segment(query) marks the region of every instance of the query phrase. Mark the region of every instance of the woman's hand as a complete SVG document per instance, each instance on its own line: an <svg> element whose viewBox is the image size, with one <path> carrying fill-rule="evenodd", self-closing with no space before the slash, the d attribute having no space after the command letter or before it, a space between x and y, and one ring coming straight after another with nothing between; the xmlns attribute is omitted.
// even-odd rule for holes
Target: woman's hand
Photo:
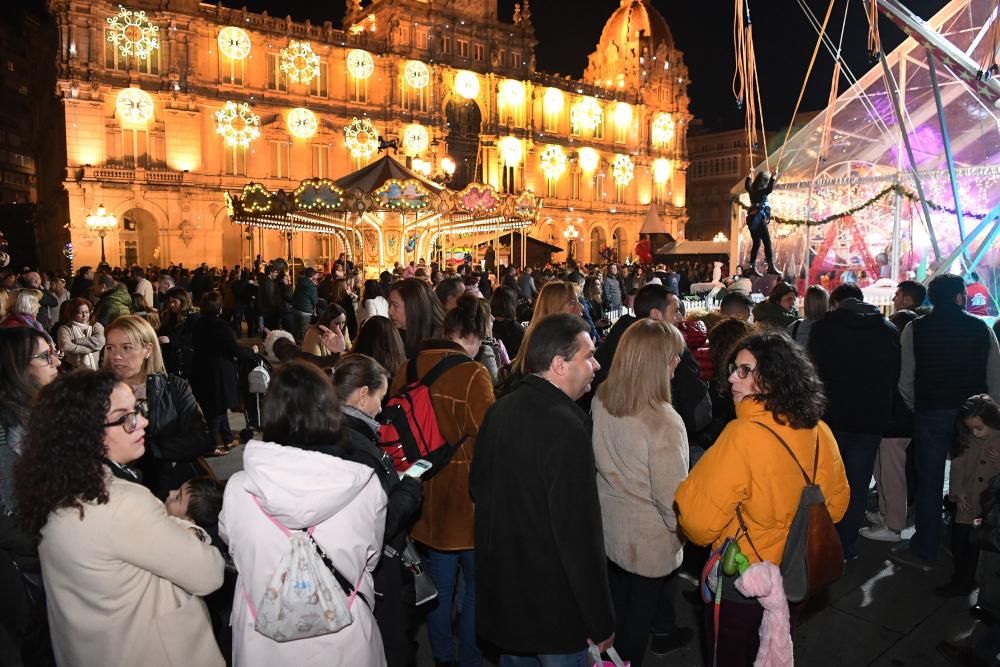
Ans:
<svg viewBox="0 0 1000 667"><path fill-rule="evenodd" d="M338 326L332 330L320 324L318 328L321 334L321 341L326 349L333 353L341 353L345 351L346 347L343 333Z"/></svg>
<svg viewBox="0 0 1000 667"><path fill-rule="evenodd" d="M972 506L968 496L964 495L957 496L957 502L958 508L963 511L968 512L972 511Z"/></svg>

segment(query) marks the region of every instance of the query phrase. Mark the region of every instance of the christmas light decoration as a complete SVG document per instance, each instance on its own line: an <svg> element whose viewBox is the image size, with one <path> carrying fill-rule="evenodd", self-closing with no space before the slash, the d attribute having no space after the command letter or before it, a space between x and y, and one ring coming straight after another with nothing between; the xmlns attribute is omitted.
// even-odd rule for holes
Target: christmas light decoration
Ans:
<svg viewBox="0 0 1000 667"><path fill-rule="evenodd" d="M345 144L353 157L359 159L367 159L376 152L378 147L379 133L368 118L360 119L355 118L344 128Z"/></svg>
<svg viewBox="0 0 1000 667"><path fill-rule="evenodd" d="M302 108L295 108L290 111L286 119L286 124L289 131L294 137L305 139L313 136L316 132L318 128L318 122L314 113L308 109Z"/></svg>
<svg viewBox="0 0 1000 667"><path fill-rule="evenodd" d="M479 92L479 81L475 74L468 71L460 71L455 74L454 86L456 93L467 99L472 99L476 98Z"/></svg>
<svg viewBox="0 0 1000 667"><path fill-rule="evenodd" d="M616 125L620 127L626 127L631 123L633 114L632 113L632 108L628 103L620 102L615 106L614 117Z"/></svg>
<svg viewBox="0 0 1000 667"><path fill-rule="evenodd" d="M355 49L349 52L347 59L347 64L348 70L352 77L363 80L368 78L374 73L374 62L370 53L360 49Z"/></svg>
<svg viewBox="0 0 1000 667"><path fill-rule="evenodd" d="M549 113L556 114L562 111L564 104L564 96L563 92L555 88L547 88L543 98L544 112Z"/></svg>
<svg viewBox="0 0 1000 667"><path fill-rule="evenodd" d="M591 97L584 97L571 109L571 122L578 128L592 132L597 129L603 120L603 111L597 100Z"/></svg>
<svg viewBox="0 0 1000 667"><path fill-rule="evenodd" d="M372 193L373 198L384 207L394 209L420 210L427 207L430 193L417 180L409 179L402 181L390 179L381 187Z"/></svg>
<svg viewBox="0 0 1000 667"><path fill-rule="evenodd" d="M626 155L621 154L616 156L612 164L612 174L617 184L621 186L626 186L632 180L634 173L634 166L632 160Z"/></svg>
<svg viewBox="0 0 1000 667"><path fill-rule="evenodd" d="M672 169L671 161L668 159L661 158L654 160L652 167L653 181L660 186L670 180Z"/></svg>
<svg viewBox="0 0 1000 667"><path fill-rule="evenodd" d="M154 104L150 95L138 88L126 88L119 93L116 100L116 109L123 123L145 123L153 116Z"/></svg>
<svg viewBox="0 0 1000 667"><path fill-rule="evenodd" d="M410 124L404 129L403 136L403 144L405 152L409 155L414 156L423 153L429 145L429 135L426 127L419 124Z"/></svg>
<svg viewBox="0 0 1000 667"><path fill-rule="evenodd" d="M514 137L508 136L499 140L498 145L499 152L505 167L515 167L520 163L523 153L522 145L520 140Z"/></svg>
<svg viewBox="0 0 1000 667"><path fill-rule="evenodd" d="M231 26L222 29L219 34L218 39L219 49L224 56L232 60L243 60L249 55L251 48L251 42L248 34L240 28Z"/></svg>
<svg viewBox="0 0 1000 667"><path fill-rule="evenodd" d="M599 163L600 159L599 153L592 148L586 147L580 149L578 153L579 167L580 165L581 170L587 173L591 173L595 171Z"/></svg>
<svg viewBox="0 0 1000 667"><path fill-rule="evenodd" d="M260 136L260 118L251 111L247 103L238 103L228 100L222 110L215 112L217 133L223 136L227 146L236 146L247 148L251 142Z"/></svg>
<svg viewBox="0 0 1000 667"><path fill-rule="evenodd" d="M291 40L288 47L280 50L280 70L286 73L290 82L295 83L309 84L319 73L319 56L314 52L310 43Z"/></svg>
<svg viewBox="0 0 1000 667"><path fill-rule="evenodd" d="M560 146L554 145L549 145L542 152L540 158L540 167L547 179L554 180L558 179L565 172L567 159L565 154Z"/></svg>
<svg viewBox="0 0 1000 667"><path fill-rule="evenodd" d="M302 181L300 185L293 193L293 200L298 208L309 211L328 210L340 209L344 202L344 191L337 187L331 179L324 179L314 178Z"/></svg>
<svg viewBox="0 0 1000 667"><path fill-rule="evenodd" d="M672 140L675 130L675 123L669 113L658 113L655 117L652 125L651 136L654 145L663 146L667 144Z"/></svg>
<svg viewBox="0 0 1000 667"><path fill-rule="evenodd" d="M409 86L416 89L421 89L428 86L430 79L430 75L429 70L425 64L419 61L413 60L408 61L404 69L404 79Z"/></svg>
<svg viewBox="0 0 1000 667"><path fill-rule="evenodd" d="M241 199L243 210L247 212L269 212L274 203L274 196L265 188L261 184L252 182L244 186Z"/></svg>
<svg viewBox="0 0 1000 667"><path fill-rule="evenodd" d="M499 98L502 104L510 108L518 108L524 103L525 97L525 89L523 84L519 81L507 79L501 82L499 86Z"/></svg>
<svg viewBox="0 0 1000 667"><path fill-rule="evenodd" d="M148 20L144 11L131 11L119 5L119 12L116 16L107 18L108 29L107 34L108 41L116 45L122 56L127 57L134 56L141 60L147 59L153 51L159 48L159 42L157 36L158 26L154 25Z"/></svg>

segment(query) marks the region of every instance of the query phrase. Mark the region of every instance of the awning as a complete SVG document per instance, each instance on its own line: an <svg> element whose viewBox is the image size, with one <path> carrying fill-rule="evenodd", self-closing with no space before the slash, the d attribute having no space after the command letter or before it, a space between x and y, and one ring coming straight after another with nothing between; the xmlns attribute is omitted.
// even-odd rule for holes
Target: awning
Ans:
<svg viewBox="0 0 1000 667"><path fill-rule="evenodd" d="M669 244L662 247L656 251L656 254L679 255L729 255L729 242L701 241L681 241L675 244Z"/></svg>

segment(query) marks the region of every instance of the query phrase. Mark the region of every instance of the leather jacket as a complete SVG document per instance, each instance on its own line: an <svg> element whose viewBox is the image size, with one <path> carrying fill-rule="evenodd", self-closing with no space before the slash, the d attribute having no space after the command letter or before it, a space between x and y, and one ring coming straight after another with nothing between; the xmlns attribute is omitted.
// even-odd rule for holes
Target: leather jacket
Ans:
<svg viewBox="0 0 1000 667"><path fill-rule="evenodd" d="M174 375L150 374L146 381L146 394L149 424L146 429L146 449L157 459L171 461L189 461L211 452L214 445L206 422L187 381Z"/></svg>

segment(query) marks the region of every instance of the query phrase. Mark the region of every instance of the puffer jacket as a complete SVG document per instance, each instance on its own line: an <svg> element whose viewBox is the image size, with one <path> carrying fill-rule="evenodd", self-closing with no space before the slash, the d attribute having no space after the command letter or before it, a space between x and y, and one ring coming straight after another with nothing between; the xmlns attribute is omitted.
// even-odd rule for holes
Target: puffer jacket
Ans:
<svg viewBox="0 0 1000 667"><path fill-rule="evenodd" d="M836 524L846 511L850 493L843 462L835 438L827 425L821 421L812 429L797 429L779 424L761 402L747 397L736 406L737 417L723 431L716 442L697 463L685 481L681 483L675 497L680 525L691 541L718 549L728 537L737 537L742 551L752 563L764 560L780 565L789 530L798 506L804 483L800 469L771 432L753 422L765 424L782 437L810 476L817 439L820 450L816 481L822 489L830 515ZM742 533L736 515L736 506L740 507L756 552Z"/></svg>
<svg viewBox="0 0 1000 667"><path fill-rule="evenodd" d="M698 364L702 381L709 382L714 375L715 369L710 350L707 327L703 320L683 320L678 326L687 345Z"/></svg>
<svg viewBox="0 0 1000 667"><path fill-rule="evenodd" d="M753 318L756 323L768 326L777 329L785 330L799 318L796 310L785 311L779 304L766 300L756 305L752 311Z"/></svg>
<svg viewBox="0 0 1000 667"><path fill-rule="evenodd" d="M124 283L119 283L113 288L103 293L95 309L94 317L96 322L100 323L105 329L117 318L131 313L132 302L131 297Z"/></svg>

